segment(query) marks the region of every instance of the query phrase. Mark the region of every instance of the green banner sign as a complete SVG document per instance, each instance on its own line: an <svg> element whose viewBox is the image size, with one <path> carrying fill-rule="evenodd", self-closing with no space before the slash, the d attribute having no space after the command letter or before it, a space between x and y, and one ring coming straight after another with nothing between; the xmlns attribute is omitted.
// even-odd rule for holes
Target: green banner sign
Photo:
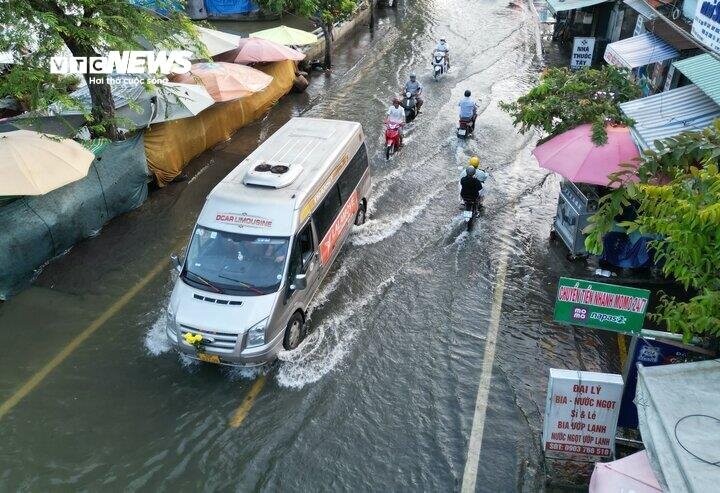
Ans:
<svg viewBox="0 0 720 493"><path fill-rule="evenodd" d="M583 280L561 277L559 281L554 313L554 320L559 322L609 330L629 334L639 334L642 328L650 294L647 290Z"/></svg>

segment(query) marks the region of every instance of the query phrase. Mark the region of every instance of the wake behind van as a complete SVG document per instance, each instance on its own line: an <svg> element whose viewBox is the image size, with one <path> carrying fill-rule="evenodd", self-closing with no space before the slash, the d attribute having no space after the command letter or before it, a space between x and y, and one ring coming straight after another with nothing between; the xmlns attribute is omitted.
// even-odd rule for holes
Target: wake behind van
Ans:
<svg viewBox="0 0 720 493"><path fill-rule="evenodd" d="M360 123L308 118L293 118L245 159L211 191L200 214L188 245L184 262L173 256L179 274L168 307L167 337L179 351L202 361L224 364L250 366L272 361L281 349L294 350L306 336L305 321L308 306L353 226L365 222L370 176L364 135Z"/></svg>

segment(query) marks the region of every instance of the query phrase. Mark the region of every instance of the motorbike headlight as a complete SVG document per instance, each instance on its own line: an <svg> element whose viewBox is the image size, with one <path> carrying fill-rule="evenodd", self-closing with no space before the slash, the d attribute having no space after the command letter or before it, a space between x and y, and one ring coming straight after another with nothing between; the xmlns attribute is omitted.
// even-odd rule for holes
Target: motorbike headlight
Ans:
<svg viewBox="0 0 720 493"><path fill-rule="evenodd" d="M260 346L265 344L265 337L266 329L268 318L266 318L251 327L247 332L246 347L250 348Z"/></svg>

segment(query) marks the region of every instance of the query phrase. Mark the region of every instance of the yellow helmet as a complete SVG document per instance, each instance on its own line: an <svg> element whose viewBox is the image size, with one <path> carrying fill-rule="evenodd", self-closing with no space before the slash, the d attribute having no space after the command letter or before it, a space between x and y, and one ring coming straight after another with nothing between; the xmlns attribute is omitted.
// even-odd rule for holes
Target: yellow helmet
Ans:
<svg viewBox="0 0 720 493"><path fill-rule="evenodd" d="M472 166L476 168L479 166L480 162L479 158L476 156L474 156L470 158L469 163Z"/></svg>

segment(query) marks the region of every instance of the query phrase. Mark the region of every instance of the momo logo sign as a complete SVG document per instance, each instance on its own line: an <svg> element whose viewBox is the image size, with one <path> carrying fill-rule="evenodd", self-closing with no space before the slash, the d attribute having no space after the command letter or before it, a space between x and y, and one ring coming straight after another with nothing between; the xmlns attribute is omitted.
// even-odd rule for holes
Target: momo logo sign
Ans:
<svg viewBox="0 0 720 493"><path fill-rule="evenodd" d="M562 277L559 282L555 305L554 320L560 322L632 334L636 334L641 331L651 292L647 290Z"/></svg>
<svg viewBox="0 0 720 493"><path fill-rule="evenodd" d="M698 1L697 7L691 30L692 36L710 48L716 53L720 53L720 1L716 0L706 0L704 1Z"/></svg>
<svg viewBox="0 0 720 493"><path fill-rule="evenodd" d="M52 57L50 61L50 72L56 74L157 74L168 75L172 73L186 73L190 71L192 53L188 51L164 51L110 51L105 56L89 57L81 57L59 56Z"/></svg>
<svg viewBox="0 0 720 493"><path fill-rule="evenodd" d="M246 214L224 213L217 213L215 220L219 222L231 224L241 227L266 228L271 228L273 223L271 219Z"/></svg>

